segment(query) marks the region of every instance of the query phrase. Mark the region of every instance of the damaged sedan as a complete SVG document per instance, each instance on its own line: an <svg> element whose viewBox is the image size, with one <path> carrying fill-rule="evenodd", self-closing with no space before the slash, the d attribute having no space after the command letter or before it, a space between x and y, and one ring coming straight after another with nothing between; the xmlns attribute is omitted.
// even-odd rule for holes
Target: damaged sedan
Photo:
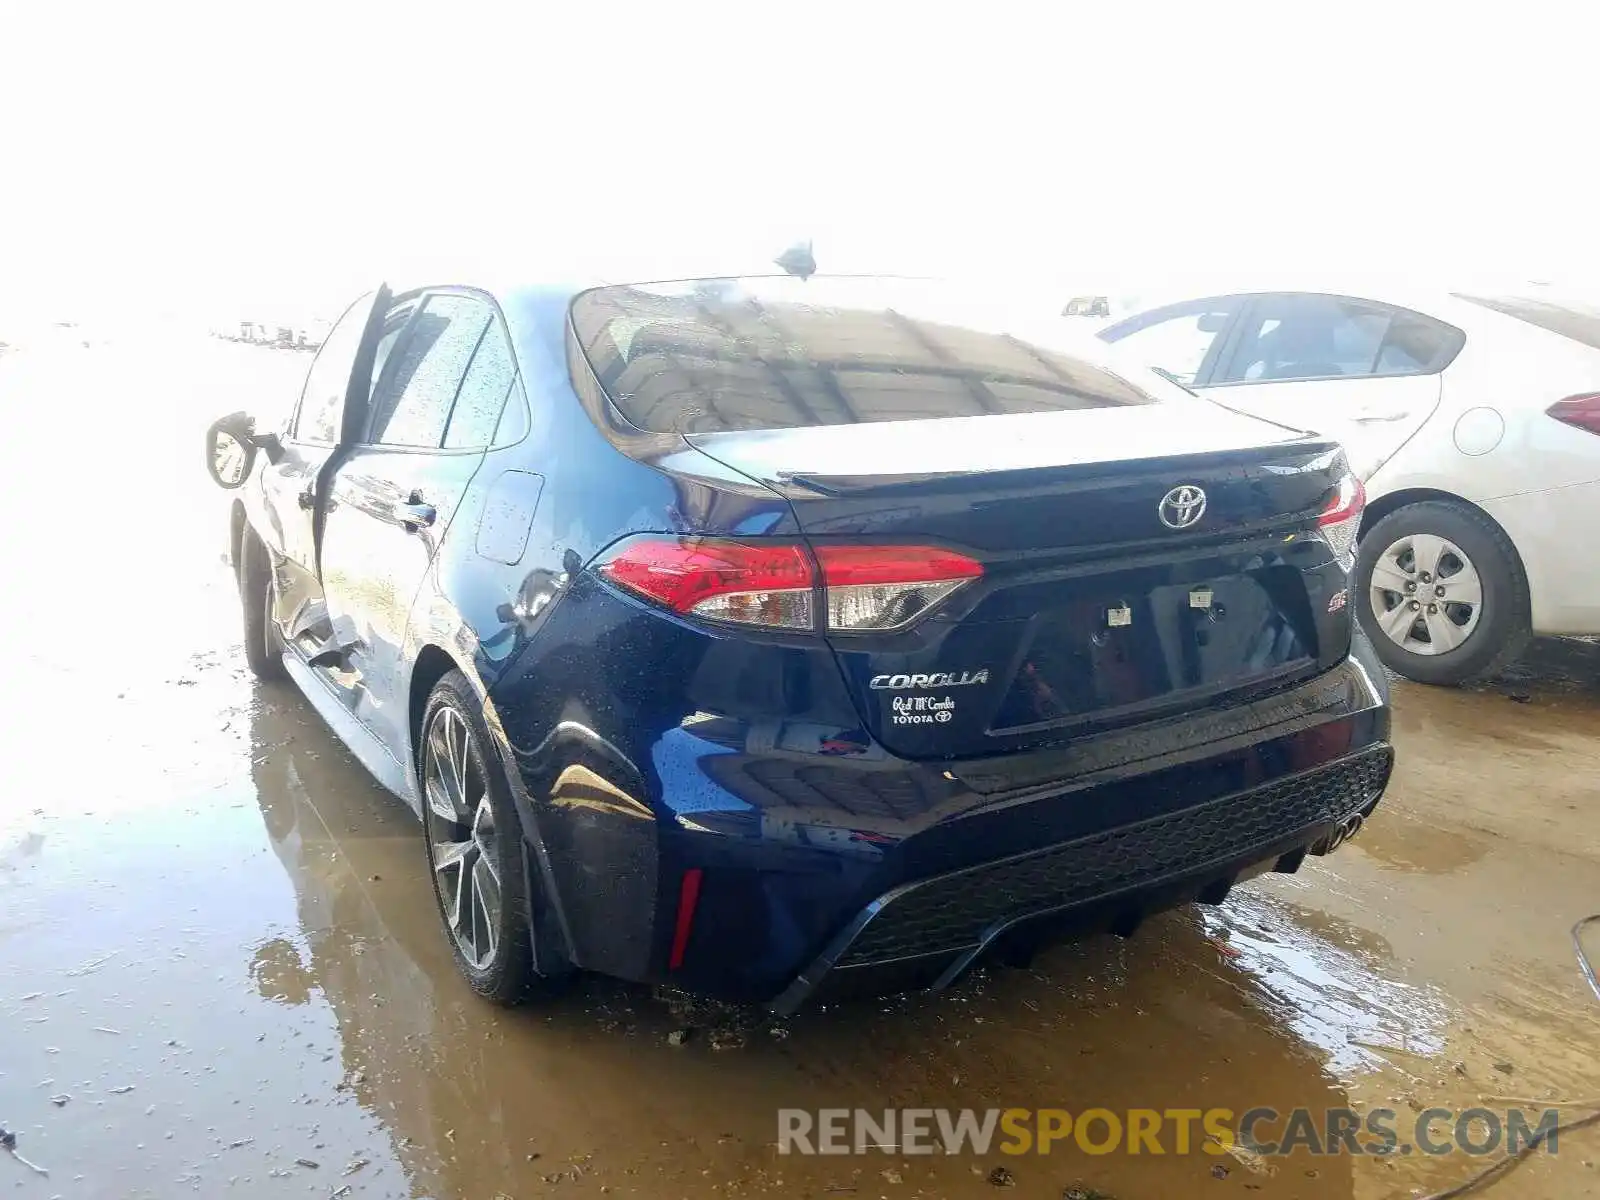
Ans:
<svg viewBox="0 0 1600 1200"><path fill-rule="evenodd" d="M1185 902L1221 903L1237 881L1333 850L1378 804L1391 772L1387 683L1351 618L1350 579L1364 493L1337 443L1213 405L1089 338L1036 327L1006 297L905 280L789 275L643 283L457 279L359 298L329 332L287 421L271 430L236 412L207 431L207 464L229 499L247 662L263 679L289 678L365 766L420 817L417 886L431 886L460 973L484 997L511 1004L580 969L791 1010L822 995L946 985L984 958L1023 959L1044 941L1104 928L1129 933L1147 914Z"/></svg>

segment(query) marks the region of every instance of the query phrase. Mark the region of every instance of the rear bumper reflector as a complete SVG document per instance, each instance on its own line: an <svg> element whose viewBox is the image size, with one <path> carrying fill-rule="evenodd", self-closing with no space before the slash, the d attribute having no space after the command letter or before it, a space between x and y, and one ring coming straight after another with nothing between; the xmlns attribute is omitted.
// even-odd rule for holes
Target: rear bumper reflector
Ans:
<svg viewBox="0 0 1600 1200"><path fill-rule="evenodd" d="M669 969L676 970L682 965L692 927L701 885L703 872L702 868L690 868L684 872L681 883L674 935L669 958Z"/></svg>

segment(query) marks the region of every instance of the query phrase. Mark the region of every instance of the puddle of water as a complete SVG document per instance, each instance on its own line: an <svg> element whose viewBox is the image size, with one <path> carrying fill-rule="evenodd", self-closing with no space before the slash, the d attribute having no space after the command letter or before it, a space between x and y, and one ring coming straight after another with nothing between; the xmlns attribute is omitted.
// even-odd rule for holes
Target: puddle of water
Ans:
<svg viewBox="0 0 1600 1200"><path fill-rule="evenodd" d="M1323 1050L1326 1069L1343 1081L1361 1070L1386 1063L1380 1052L1388 1047L1412 1056L1433 1057L1443 1052L1451 1007L1437 990L1395 980L1392 952L1382 938L1313 909L1304 909L1263 893L1243 893L1224 908L1207 913L1208 926L1226 939L1226 945L1239 956L1239 967L1251 975L1266 1007L1298 1036Z"/></svg>

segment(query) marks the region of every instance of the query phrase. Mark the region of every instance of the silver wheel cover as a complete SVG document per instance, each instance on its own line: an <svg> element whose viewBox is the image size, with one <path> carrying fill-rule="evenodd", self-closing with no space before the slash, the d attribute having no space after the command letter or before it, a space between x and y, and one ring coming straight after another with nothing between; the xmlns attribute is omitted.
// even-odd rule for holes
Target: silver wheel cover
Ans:
<svg viewBox="0 0 1600 1200"><path fill-rule="evenodd" d="M1403 536L1384 549L1374 562L1368 593L1375 624L1390 640L1409 653L1433 657L1459 648L1472 636L1483 615L1483 594L1481 578L1470 558L1455 544L1435 534L1420 533Z"/></svg>

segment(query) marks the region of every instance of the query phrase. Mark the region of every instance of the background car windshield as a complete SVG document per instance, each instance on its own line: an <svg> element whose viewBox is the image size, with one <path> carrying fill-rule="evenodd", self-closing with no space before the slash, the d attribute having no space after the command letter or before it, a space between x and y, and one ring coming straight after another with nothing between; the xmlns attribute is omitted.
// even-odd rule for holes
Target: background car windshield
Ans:
<svg viewBox="0 0 1600 1200"><path fill-rule="evenodd" d="M915 281L782 277L603 287L579 295L572 304L573 329L583 352L607 394L632 424L654 432L699 433L1127 406L1184 398L1184 392L1153 376L1138 385L1104 367L1105 349L1062 325L1056 314L1032 314L975 294Z"/></svg>
<svg viewBox="0 0 1600 1200"><path fill-rule="evenodd" d="M1525 297L1457 294L1458 298L1521 320L1596 349L1600 349L1600 312L1568 303L1559 304Z"/></svg>

